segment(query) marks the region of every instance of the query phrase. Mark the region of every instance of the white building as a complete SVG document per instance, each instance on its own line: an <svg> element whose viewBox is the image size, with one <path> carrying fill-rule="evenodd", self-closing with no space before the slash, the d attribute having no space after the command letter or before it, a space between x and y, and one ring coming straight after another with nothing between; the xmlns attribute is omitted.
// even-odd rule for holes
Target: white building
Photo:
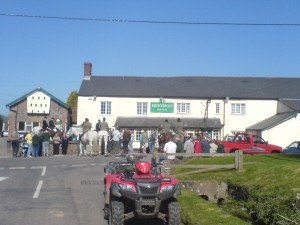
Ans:
<svg viewBox="0 0 300 225"><path fill-rule="evenodd" d="M85 63L83 80L78 95L78 111L77 120L79 124L83 122L85 118L89 118L90 122L94 125L105 117L110 127L117 126L134 130L136 142L141 129L151 130L156 129L167 119L174 125L177 118L181 118L185 130L189 132L200 131L205 131L213 138L221 139L226 135L231 135L239 131L247 131L260 134L263 138L271 143L284 147L293 141L300 139L300 121L297 116L300 109L300 78L235 77L149 77L117 76L92 76L91 63Z"/></svg>

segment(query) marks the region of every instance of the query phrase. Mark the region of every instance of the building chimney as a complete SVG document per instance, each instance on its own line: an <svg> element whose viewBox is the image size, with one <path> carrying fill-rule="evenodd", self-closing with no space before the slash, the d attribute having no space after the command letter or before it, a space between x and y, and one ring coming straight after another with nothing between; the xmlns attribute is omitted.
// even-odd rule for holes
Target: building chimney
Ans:
<svg viewBox="0 0 300 225"><path fill-rule="evenodd" d="M92 68L92 63L88 62L85 62L84 65L84 76L86 77L90 77L91 76Z"/></svg>

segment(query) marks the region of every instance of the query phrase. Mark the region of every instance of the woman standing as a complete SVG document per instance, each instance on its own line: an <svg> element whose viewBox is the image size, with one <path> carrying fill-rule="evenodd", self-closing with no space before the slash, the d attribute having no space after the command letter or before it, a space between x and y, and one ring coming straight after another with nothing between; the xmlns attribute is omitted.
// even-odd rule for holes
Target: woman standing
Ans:
<svg viewBox="0 0 300 225"><path fill-rule="evenodd" d="M60 138L58 134L59 133L55 133L54 137L53 138L53 155L58 155L59 153Z"/></svg>

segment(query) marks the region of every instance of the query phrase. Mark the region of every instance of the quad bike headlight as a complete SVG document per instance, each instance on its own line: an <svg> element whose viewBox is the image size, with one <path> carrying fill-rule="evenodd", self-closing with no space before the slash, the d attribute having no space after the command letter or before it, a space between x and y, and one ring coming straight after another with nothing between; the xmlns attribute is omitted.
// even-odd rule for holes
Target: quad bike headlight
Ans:
<svg viewBox="0 0 300 225"><path fill-rule="evenodd" d="M129 191L136 192L136 188L135 190L134 186L129 185L125 184L119 184L119 186L122 190L127 191Z"/></svg>
<svg viewBox="0 0 300 225"><path fill-rule="evenodd" d="M173 185L167 185L169 186L165 186L161 188L161 192L168 191L172 191L174 187Z"/></svg>

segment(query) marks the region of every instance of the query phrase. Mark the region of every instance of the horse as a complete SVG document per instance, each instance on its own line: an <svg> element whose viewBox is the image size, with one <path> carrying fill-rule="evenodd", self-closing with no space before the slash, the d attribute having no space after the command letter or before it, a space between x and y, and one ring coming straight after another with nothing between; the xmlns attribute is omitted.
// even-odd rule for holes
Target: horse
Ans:
<svg viewBox="0 0 300 225"><path fill-rule="evenodd" d="M158 137L159 148L159 152L163 152L164 146L168 141L173 139L174 135L172 132L166 132L168 133L164 133L160 134L159 139Z"/></svg>
<svg viewBox="0 0 300 225"><path fill-rule="evenodd" d="M168 133L163 133L160 135L158 140L159 144L159 152L163 152L164 146L168 141L172 140L174 141L179 140L183 140L184 138L184 137L183 133L179 133L167 132Z"/></svg>
<svg viewBox="0 0 300 225"><path fill-rule="evenodd" d="M94 145L97 146L98 142L98 134L96 131L92 131L92 130L85 132L82 136L83 131L81 126L76 127L74 126L72 127L70 127L67 133L67 136L68 138L72 136L72 135L79 136L80 136L79 145L80 143L80 151L79 155L90 155L90 156L94 155L94 148L93 150ZM90 149L88 150L87 148L89 145Z"/></svg>

